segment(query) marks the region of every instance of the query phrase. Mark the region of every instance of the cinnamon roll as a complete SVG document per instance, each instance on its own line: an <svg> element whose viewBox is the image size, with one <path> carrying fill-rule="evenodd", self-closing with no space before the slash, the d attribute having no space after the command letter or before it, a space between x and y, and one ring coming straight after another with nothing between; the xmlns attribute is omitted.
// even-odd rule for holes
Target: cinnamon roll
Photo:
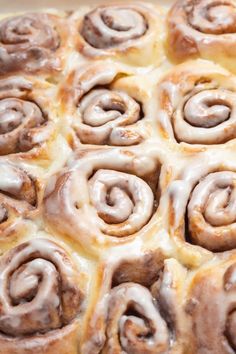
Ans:
<svg viewBox="0 0 236 354"><path fill-rule="evenodd" d="M24 218L29 218L34 216L37 207L38 199L38 191L39 187L36 179L32 177L22 169L11 163L3 161L0 161L0 236L3 240L6 236L19 235L21 229L24 225Z"/></svg>
<svg viewBox="0 0 236 354"><path fill-rule="evenodd" d="M168 209L163 208L163 213L167 212L168 216L168 227L172 237L179 237L193 244L201 246L208 250L216 252L220 252L236 248L236 228L235 197L236 167L230 154L225 154L226 158L222 162L222 154L218 154L214 151L200 157L181 172L179 178L171 183L168 189Z"/></svg>
<svg viewBox="0 0 236 354"><path fill-rule="evenodd" d="M158 85L157 94L157 116L159 131L162 136L180 143L212 145L213 144L222 144L236 138L236 90L235 92L236 77L229 72L218 66L210 62L201 60L195 60L176 67L168 74L164 77Z"/></svg>
<svg viewBox="0 0 236 354"><path fill-rule="evenodd" d="M160 167L159 163L150 158L140 158L131 152L114 149L104 151L78 151L78 157L63 172L59 173L49 181L45 199L45 217L50 225L59 232L74 238L87 249L99 251L99 246L106 246L119 243L126 242L141 233L145 235L145 228L149 222L158 203L157 185Z"/></svg>
<svg viewBox="0 0 236 354"><path fill-rule="evenodd" d="M163 21L164 10L159 7L144 3L118 4L99 6L86 13L76 12L72 17L75 23L75 34L77 37L77 47L80 52L87 57L94 58L109 57L135 64L142 65L154 63L159 64L163 57L162 31L164 30Z"/></svg>
<svg viewBox="0 0 236 354"><path fill-rule="evenodd" d="M24 153L36 148L38 154L38 149L49 139L52 134L52 122L47 115L46 110L42 108L46 103L47 98L38 97L38 95L49 88L50 84L35 80L21 76L10 76L0 80L0 155L6 155L11 154Z"/></svg>
<svg viewBox="0 0 236 354"><path fill-rule="evenodd" d="M83 294L78 285L79 280L75 268L66 252L57 244L46 239L35 239L19 245L8 252L0 259L0 268L1 272L0 285L0 353L9 354L14 352L21 353L39 353L43 351L48 354L57 352L64 353L77 353L76 332L76 317L80 311L83 298Z"/></svg>
<svg viewBox="0 0 236 354"><path fill-rule="evenodd" d="M236 39L236 6L234 0L178 0L171 9L168 16L168 29L169 33L168 46L171 56L175 59L183 61L188 58L193 57L200 56L204 58L218 61L234 70L234 62L236 54L235 37Z"/></svg>
<svg viewBox="0 0 236 354"><path fill-rule="evenodd" d="M236 82L234 63L236 56L236 0L178 0L168 13L169 0L162 4L149 4L145 2L106 2L101 5L80 4L75 11L50 9L36 13L0 15L0 354L236 354L235 326L236 230Z"/></svg>
<svg viewBox="0 0 236 354"><path fill-rule="evenodd" d="M19 72L35 73L38 72L49 72L61 70L62 65L59 53L62 45L65 45L64 40L66 29L66 25L60 17L55 15L43 13L29 13L17 16L2 19L0 23L0 74Z"/></svg>
<svg viewBox="0 0 236 354"><path fill-rule="evenodd" d="M151 354L166 353L183 353L185 345L179 325L184 318L184 312L180 317L176 318L178 312L177 301L181 293L180 284L180 280L184 278L184 272L178 262L172 260L166 263L164 268L161 272L161 259L157 260L155 252L140 255L138 259L134 259L129 263L132 263L132 269L125 269L125 262L119 261L120 265L107 263L107 273L111 268L110 275L106 275L106 282L111 275L111 280L106 289L103 285L103 290L96 306L92 311L91 319L88 326L87 335L82 345L82 351L88 354L105 353L110 354L115 353L119 354L124 353L130 354L135 353L147 353ZM120 266L124 273L126 282L117 283L111 273L115 274L120 273ZM151 277L147 272L144 278L145 273L140 268L141 263L144 267L152 265L150 269ZM188 341L187 335L184 340Z"/></svg>
<svg viewBox="0 0 236 354"><path fill-rule="evenodd" d="M235 277L236 271L235 254L222 258L218 264L211 264L200 270L193 278L190 285L189 299L187 303L186 310L192 318L192 327L196 343L196 348L195 353L200 354L200 353L229 354L234 353L236 349L235 336Z"/></svg>
<svg viewBox="0 0 236 354"><path fill-rule="evenodd" d="M70 123L75 134L75 146L77 140L84 144L124 146L135 145L142 142L148 135L147 129L145 125L146 118L145 114L146 102L145 92L142 96L143 91L136 85L132 81L133 74L128 67L113 64L109 62L98 62L93 64L85 65L71 73L59 91L59 98L62 103L62 110L64 115L70 119Z"/></svg>

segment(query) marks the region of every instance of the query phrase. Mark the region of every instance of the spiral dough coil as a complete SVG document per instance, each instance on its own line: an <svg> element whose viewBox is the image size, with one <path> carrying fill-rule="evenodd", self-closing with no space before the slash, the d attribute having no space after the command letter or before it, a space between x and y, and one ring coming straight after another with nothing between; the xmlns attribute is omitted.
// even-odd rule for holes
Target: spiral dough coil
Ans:
<svg viewBox="0 0 236 354"><path fill-rule="evenodd" d="M75 160L69 168L52 179L53 184L49 183L47 194L45 201L45 215L50 224L60 232L63 232L73 237L77 237L79 242L87 246L94 247L95 242L100 242L104 244L123 242L122 239L126 240L130 237L134 237L149 221L152 216L154 208L154 196L152 190L146 181L130 172L137 167L136 173L139 173L139 161L138 157L123 153L118 150L111 150L106 152L88 153L85 158ZM158 176L158 169L152 161L147 159L146 164L146 173L156 169ZM90 165L87 164L87 159L90 159ZM91 229L91 223L92 221L93 229Z"/></svg>
<svg viewBox="0 0 236 354"><path fill-rule="evenodd" d="M163 259L159 252L148 252L129 259L121 255L120 260L114 260L110 263L111 259L108 259L105 266L104 275L106 282L102 284L102 290L101 297L96 304L90 324L89 337L81 349L88 354L96 354L101 352L108 353L139 353L160 354L165 352L172 353L181 353L182 331L179 321L180 317L177 318L178 309L176 299L178 298L181 286L179 282L185 275L180 265L174 260L167 261L163 266ZM150 266L149 270L146 269L149 264ZM112 289L108 286L112 283ZM110 275L113 279L110 281ZM180 314L184 318L183 313Z"/></svg>
<svg viewBox="0 0 236 354"><path fill-rule="evenodd" d="M207 267L199 271L190 284L189 297L186 308L193 322L194 333L197 344L196 354L206 351L218 354L228 354L236 351L235 334L235 273L236 271L235 256L222 261L217 265Z"/></svg>
<svg viewBox="0 0 236 354"><path fill-rule="evenodd" d="M134 74L126 66L98 61L97 63L82 66L69 74L67 80L62 86L59 92L59 97L62 101L63 109L66 115L70 114L72 118L71 124L77 138L84 144L102 145L125 146L135 145L143 141L145 134L145 127L143 127L146 118L143 112L143 107L142 102L140 102L125 91L125 89L117 89L112 87L121 75L128 78Z"/></svg>
<svg viewBox="0 0 236 354"><path fill-rule="evenodd" d="M3 74L21 71L32 73L42 71L59 70L61 65L59 59L54 55L60 46L61 39L58 30L60 21L56 16L45 14L30 13L23 15L3 19L0 23L0 60L1 64L0 73Z"/></svg>
<svg viewBox="0 0 236 354"><path fill-rule="evenodd" d="M200 56L203 58L215 60L227 65L235 72L233 63L236 55L236 48L235 44L236 32L236 8L234 0L221 0L217 1L207 0L178 0L173 6L168 15L168 33L169 31L168 46L169 50L172 57L180 61L193 57Z"/></svg>
<svg viewBox="0 0 236 354"><path fill-rule="evenodd" d="M75 23L76 30L74 34L76 39L75 41L77 49L86 57L91 58L96 58L111 57L129 63L137 65L143 65L142 55L148 63L160 63L163 57L163 46L161 42L161 31L163 27L162 11L160 7L145 3L135 3L131 4L117 4L104 6L100 6L93 8L82 16L76 12L71 16Z"/></svg>
<svg viewBox="0 0 236 354"><path fill-rule="evenodd" d="M39 82L31 77L15 76L11 76L0 80L0 155L16 154L29 152L35 148L35 152L39 150L42 145L47 142L52 134L53 122L42 107L46 106L47 98L42 99L38 97L42 91L50 88L50 85L40 81Z"/></svg>
<svg viewBox="0 0 236 354"><path fill-rule="evenodd" d="M207 61L198 60L179 65L158 84L157 93L157 118L161 131L165 130L166 136L179 143L210 145L227 143L236 137L236 94L235 87L236 77L219 66Z"/></svg>
<svg viewBox="0 0 236 354"><path fill-rule="evenodd" d="M82 290L78 288L75 269L65 251L58 245L46 239L35 239L19 245L8 252L1 258L0 263L1 272L0 283L0 302L1 306L0 315L0 331L1 353L5 352L10 353L10 347L14 348L18 340L18 349L20 353L27 352L27 346L25 347L22 337L27 336L29 345L33 347L37 344L35 351L40 350L40 345L45 348L53 342L60 342L60 337L66 341L67 329L72 330L70 323L74 321L76 316L79 314L83 296ZM12 342L9 342L8 337L14 338ZM58 337L57 328L61 333ZM64 334L63 327L67 328ZM44 338L39 335L44 333ZM31 337L35 342L31 343ZM71 349L71 342L69 346Z"/></svg>

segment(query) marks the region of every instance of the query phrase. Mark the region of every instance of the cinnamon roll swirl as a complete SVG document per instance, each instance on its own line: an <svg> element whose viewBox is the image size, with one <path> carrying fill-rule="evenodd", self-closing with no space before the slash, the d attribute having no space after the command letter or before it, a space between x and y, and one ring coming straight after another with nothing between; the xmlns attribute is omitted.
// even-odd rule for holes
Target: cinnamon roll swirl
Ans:
<svg viewBox="0 0 236 354"><path fill-rule="evenodd" d="M141 142L147 135L147 130L145 126L145 100L145 96L141 97L140 90L131 83L132 88L129 88L127 83L124 78L128 80L132 73L127 67L113 64L109 62L98 62L93 64L85 65L70 74L65 83L59 91L59 98L62 102L63 115L70 117L70 123L77 138L81 143L85 144L123 146L135 145Z"/></svg>
<svg viewBox="0 0 236 354"><path fill-rule="evenodd" d="M107 342L108 353L114 353L114 347L118 354L124 351L127 353L147 353L153 354L165 352L168 347L168 329L166 324L160 315L149 290L139 284L131 283L124 283L112 289L109 295L108 317L107 320L108 323L107 327L108 344Z"/></svg>
<svg viewBox="0 0 236 354"><path fill-rule="evenodd" d="M3 74L22 71L28 73L57 71L61 69L61 62L59 54L60 48L64 41L66 24L58 17L54 15L43 13L28 13L26 14L3 19L0 23L0 74Z"/></svg>
<svg viewBox="0 0 236 354"><path fill-rule="evenodd" d="M139 256L139 260L132 260L132 270L125 268L125 263L121 262L120 265L116 265L107 263L107 271L112 267L114 274L120 273L119 267L122 268L126 282L116 283L112 275L110 284L106 289L103 285L103 291L100 298L92 311L92 316L90 321L87 335L82 345L82 351L87 354L108 353L126 354L139 353L157 354L160 353L183 353L185 344L182 341L182 332L177 330L180 318L175 317L178 312L176 299L180 296L180 280L184 275L181 267L177 262L173 260L166 264L163 271L160 272L161 266L161 258L158 263L155 252ZM142 267L141 273L139 273L141 263L145 267L151 263L150 272L152 276L147 273L143 279L144 272ZM155 273L155 276L152 284L152 277ZM172 273L174 267L176 272Z"/></svg>
<svg viewBox="0 0 236 354"><path fill-rule="evenodd" d="M99 6L86 13L82 16L80 12L76 13L72 17L75 22L75 33L78 39L77 46L78 50L82 52L85 56L94 58L109 57L113 57L134 64L143 65L145 61L140 58L141 54L148 63L159 63L163 55L163 48L161 36L161 30L164 29L162 17L164 11L159 7L149 4L135 3L133 4L119 4Z"/></svg>
<svg viewBox="0 0 236 354"><path fill-rule="evenodd" d="M160 134L164 137L180 143L212 145L213 144L222 144L236 138L236 90L235 92L236 77L219 66L207 61L197 60L175 67L158 85L157 94L158 107L157 108L157 117Z"/></svg>
<svg viewBox="0 0 236 354"><path fill-rule="evenodd" d="M201 246L209 251L220 252L230 250L236 248L236 223L235 202L236 168L231 155L226 155L225 161L222 161L222 155L215 152L200 157L180 174L179 178L170 184L167 194L169 199L168 204L168 212L166 208L162 209L168 213L168 226L172 237L179 237L193 244Z"/></svg>
<svg viewBox="0 0 236 354"><path fill-rule="evenodd" d="M234 62L236 54L235 37L236 39L236 6L234 0L178 0L173 6L169 13L168 18L169 41L168 45L171 56L175 59L183 61L188 58L193 57L200 56L207 59L213 59L229 66L234 70Z"/></svg>
<svg viewBox="0 0 236 354"><path fill-rule="evenodd" d="M52 133L52 123L47 115L46 110L41 109L41 101L43 107L46 98L37 98L38 94L42 94L41 90L47 90L50 84L39 82L20 76L10 76L0 80L0 155L4 155L28 152L34 148L39 148L43 143L47 141Z"/></svg>
<svg viewBox="0 0 236 354"><path fill-rule="evenodd" d="M74 238L88 250L100 251L98 246L105 246L129 241L140 233L145 234L145 228L151 218L158 203L157 194L158 179L160 167L159 162L144 157L140 158L131 152L114 149L110 149L106 151L78 151L78 158L67 167L63 172L56 175L49 181L45 199L45 216L50 225L59 232Z"/></svg>
<svg viewBox="0 0 236 354"><path fill-rule="evenodd" d="M189 299L186 308L192 320L192 328L196 342L196 348L195 353L200 354L204 353L225 354L229 354L234 353L236 349L235 336L235 315L236 311L235 304L235 279L236 271L235 254L222 258L218 264L209 265L198 271L191 281L190 288Z"/></svg>
<svg viewBox="0 0 236 354"><path fill-rule="evenodd" d="M30 176L22 169L11 163L0 161L0 238L17 234L20 235L20 230L23 225L25 218L33 217L37 206L38 199L37 195L38 189L37 181Z"/></svg>
<svg viewBox="0 0 236 354"><path fill-rule="evenodd" d="M67 253L59 246L55 243L45 239L35 239L19 245L8 252L0 259L0 270L1 274L0 281L0 353L10 354L17 351L17 353L39 353L43 351L46 353L55 353L56 349L61 353L67 353L70 347L72 353L77 353L76 342L76 317L80 311L83 297L83 294L78 285L78 280L76 271Z"/></svg>

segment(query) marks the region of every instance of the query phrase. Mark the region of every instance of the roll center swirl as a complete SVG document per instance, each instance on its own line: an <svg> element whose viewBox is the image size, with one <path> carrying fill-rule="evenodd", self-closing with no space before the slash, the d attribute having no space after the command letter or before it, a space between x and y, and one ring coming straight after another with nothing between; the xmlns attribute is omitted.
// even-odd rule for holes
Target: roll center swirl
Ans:
<svg viewBox="0 0 236 354"><path fill-rule="evenodd" d="M226 171L211 173L199 182L199 183L193 190L188 206L188 229L190 238L197 244L210 250L217 251L229 250L235 248L236 210L236 172Z"/></svg>
<svg viewBox="0 0 236 354"><path fill-rule="evenodd" d="M104 224L104 231L108 234L115 236L126 235L132 234L142 228L149 220L152 214L154 200L152 191L148 185L141 179L135 176L126 174L121 172L105 170L98 170L89 182L91 200L97 211L99 216L106 224Z"/></svg>
<svg viewBox="0 0 236 354"><path fill-rule="evenodd" d="M125 283L113 288L110 294L109 313L109 321L107 331L108 338L113 337L113 341L111 344L115 343L120 350L126 353L135 353L139 354L144 353L151 354L165 352L168 346L168 329L165 322L160 315L149 290L139 284L131 283ZM119 344L117 339L114 335L115 332L119 337Z"/></svg>
<svg viewBox="0 0 236 354"><path fill-rule="evenodd" d="M46 21L44 17L39 14L29 14L27 15L19 16L4 20L0 24L0 40L3 45L10 46L16 46L15 49L16 49L18 45L24 48L28 46L35 45L53 50L55 50L59 45L59 37L57 33L54 28L49 25Z"/></svg>
<svg viewBox="0 0 236 354"><path fill-rule="evenodd" d="M140 107L138 103L133 99L125 93L107 90L94 90L89 93L82 101L80 107L82 114L82 118L84 123L93 127L98 127L107 124L111 123L116 120L127 120L127 123L131 124L135 122L139 119L140 115Z"/></svg>
<svg viewBox="0 0 236 354"><path fill-rule="evenodd" d="M191 97L186 103L184 108L184 112L185 120L194 126L198 127L211 128L216 126L226 121L230 118L232 102L232 100L227 98L227 92L219 90L207 90L198 93Z"/></svg>
<svg viewBox="0 0 236 354"><path fill-rule="evenodd" d="M23 123L25 119L31 119L32 121L30 125L38 125L44 121L41 110L39 108L35 103L15 98L6 99L0 100L0 134L5 134L10 132L19 127Z"/></svg>
<svg viewBox="0 0 236 354"><path fill-rule="evenodd" d="M136 39L144 35L147 30L147 26L146 21L142 14L135 10L130 8L114 7L101 7L94 10L87 14L84 19L82 27L81 32L85 40L91 45L96 48L108 48L116 46L126 42L130 40Z"/></svg>

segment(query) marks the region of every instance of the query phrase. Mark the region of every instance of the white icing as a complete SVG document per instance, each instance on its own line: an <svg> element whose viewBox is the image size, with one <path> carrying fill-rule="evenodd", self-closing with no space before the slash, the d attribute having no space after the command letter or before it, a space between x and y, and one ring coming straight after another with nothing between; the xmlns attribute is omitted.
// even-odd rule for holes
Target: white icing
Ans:
<svg viewBox="0 0 236 354"><path fill-rule="evenodd" d="M217 264L208 265L199 271L197 275L198 281L193 277L190 290L189 299L192 304L191 315L194 326L194 335L197 341L197 345L201 347L204 352L225 353L231 353L235 352L235 341L234 337L235 329L235 323L234 319L235 313L235 287L230 287L227 292L225 286L230 279L230 274L235 271L235 257L229 258L227 259L218 261Z"/></svg>
<svg viewBox="0 0 236 354"><path fill-rule="evenodd" d="M146 174L148 170L148 164L143 165L142 161L150 164L150 169L156 170L152 159L145 159L140 161L135 155L123 154L118 150L110 150L96 154L89 154L84 158L76 160L71 163L71 168L58 176L57 181L53 178L54 182L50 188L51 192L45 200L45 208L46 215L50 223L60 231L64 230L69 236L74 237L85 246L93 246L95 239L104 244L107 242L119 242L115 239L108 236L119 237L133 236L143 228L148 222L152 215L154 199L153 193L147 183L137 176L128 173L120 172L131 167L138 174L143 172L145 166ZM89 178L93 172L95 173L92 178Z"/></svg>
<svg viewBox="0 0 236 354"><path fill-rule="evenodd" d="M32 14L28 13L23 15L15 16L1 20L0 26L1 32L0 54L2 65L0 69L2 74L19 70L23 70L31 72L35 72L41 68L49 66L54 67L54 65L58 66L58 58L52 58L52 52L56 50L60 44L60 39L52 19L49 14ZM37 57L32 51L32 49L37 50Z"/></svg>
<svg viewBox="0 0 236 354"><path fill-rule="evenodd" d="M109 7L99 7L88 14L83 21L82 34L88 42L90 44L94 47L103 49L118 45L129 40L141 37L143 35L144 35L147 29L144 16L137 11L133 9L111 6Z"/></svg>
<svg viewBox="0 0 236 354"><path fill-rule="evenodd" d="M122 349L129 354L130 348L136 348L137 352L139 349L139 341L141 341L147 353L162 353L167 351L169 338L167 326L155 306L150 292L144 287L140 285L132 283L127 283L112 289L110 295L110 310L108 317L110 320L108 332L113 334L113 338L109 339L109 344L114 346L118 343L112 343L113 339L115 341L114 331L118 334L119 332L119 338ZM140 318L132 315L125 315L125 311L129 309L129 304L132 304L132 308L136 310L139 315L140 313ZM132 332L132 328L131 323L140 330ZM141 337L137 340L138 333L143 334L143 338ZM114 309L118 312L114 314ZM118 302L118 299L123 300ZM147 336L145 339L145 332Z"/></svg>
<svg viewBox="0 0 236 354"><path fill-rule="evenodd" d="M236 92L232 82L236 82L234 75L230 77L228 72L223 70L212 63L199 60L195 68L192 62L181 65L163 79L158 88L158 96L159 104L157 118L161 123L162 127L167 133L170 138L175 139L179 142L185 142L191 144L204 144L206 145L223 143L235 138L236 134L236 116L235 112ZM178 82L174 81L177 72L181 79ZM164 98L168 94L168 101ZM193 70L190 69L193 65ZM162 105L165 101L165 106Z"/></svg>
<svg viewBox="0 0 236 354"><path fill-rule="evenodd" d="M116 56L123 61L127 61L142 66L145 61L151 64L161 61L163 54L163 47L161 41L163 34L161 29L163 28L163 15L164 11L161 7L146 3L136 3L130 4L125 4L125 6L115 5L86 8L81 8L81 10L74 13L72 17L76 22L80 24L80 36L79 40L83 46L82 52L87 56L92 57L103 57ZM129 17L129 23L128 28L125 24ZM131 51L135 45L135 51ZM133 27L134 22L137 24ZM101 34L99 37L98 30Z"/></svg>
<svg viewBox="0 0 236 354"><path fill-rule="evenodd" d="M13 249L10 256L6 254L1 261L0 288L0 302L1 306L0 315L0 328L3 333L17 336L58 328L68 322L77 314L80 297L79 291L76 287L74 278L75 274L74 270L65 252L57 245L45 239L35 239L19 246L19 248ZM71 305L72 302L74 307L68 311L67 307ZM11 257L9 262L7 257Z"/></svg>
<svg viewBox="0 0 236 354"><path fill-rule="evenodd" d="M100 144L104 142L108 142L112 145L129 145L138 143L142 138L130 129L132 128L125 127L137 122L140 117L140 108L138 103L124 92L106 90L104 89L93 90L82 99L78 111L78 115L81 115L81 122L74 125L81 142L87 143Z"/></svg>

